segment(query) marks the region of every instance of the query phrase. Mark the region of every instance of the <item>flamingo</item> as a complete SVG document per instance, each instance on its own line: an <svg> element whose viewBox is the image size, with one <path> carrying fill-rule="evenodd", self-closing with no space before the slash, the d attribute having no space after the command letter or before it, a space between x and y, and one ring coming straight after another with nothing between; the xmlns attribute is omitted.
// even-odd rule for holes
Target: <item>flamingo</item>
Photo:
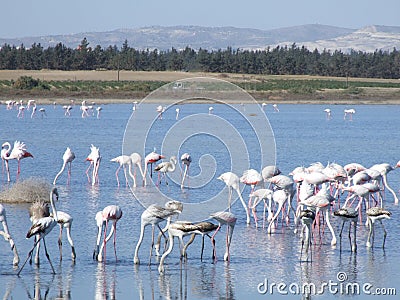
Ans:
<svg viewBox="0 0 400 300"><path fill-rule="evenodd" d="M29 209L29 214L32 224L35 224L39 219L50 216L50 212L48 204L43 201L36 201L31 204L31 205ZM38 264L40 263L39 256L40 247L40 243L36 246L35 264L39 265ZM35 237L34 244L35 244L37 240L40 236L36 236L38 237ZM30 263L31 264L32 262L32 258L31 256Z"/></svg>
<svg viewBox="0 0 400 300"><path fill-rule="evenodd" d="M240 182L244 183L246 185L250 185L251 187L251 194L254 190L256 185L257 185L262 182L263 182L263 178L261 174L257 171L253 169L248 169L250 170L245 170L241 178L240 177ZM251 204L251 197L249 197L248 205L249 209L252 205Z"/></svg>
<svg viewBox="0 0 400 300"><path fill-rule="evenodd" d="M74 244L71 235L71 228L73 220L73 218L67 213L61 211L57 211L57 222L59 226L60 230L59 235L58 242L60 254L60 262L62 259L62 238L63 228L66 228L67 236L68 241L71 247L71 256L74 262L76 258L76 254Z"/></svg>
<svg viewBox="0 0 400 300"><path fill-rule="evenodd" d="M146 177L148 165L149 163L151 168L150 171L150 177L152 177L152 169L153 163L154 163L166 157L154 151L146 155L145 160L145 166L144 177Z"/></svg>
<svg viewBox="0 0 400 300"><path fill-rule="evenodd" d="M182 178L181 187L182 191L184 187L184 183L186 176L188 176L189 167L192 161L190 154L186 153L185 153L181 155L182 168L184 164L185 165L185 169Z"/></svg>
<svg viewBox="0 0 400 300"><path fill-rule="evenodd" d="M224 211L220 211L215 213L210 214L210 217L216 220L219 224L218 228L215 231L211 239L213 242L215 236L220 229L222 225L227 225L226 244L226 251L224 255L224 261L230 261L230 246L234 229L237 219L235 215L233 213ZM214 258L216 259L215 247L214 250Z"/></svg>
<svg viewBox="0 0 400 300"><path fill-rule="evenodd" d="M30 109L31 106L36 107L35 100L34 99L30 99L29 101L28 99L27 106L27 110L31 110Z"/></svg>
<svg viewBox="0 0 400 300"><path fill-rule="evenodd" d="M64 112L65 110L64 114L65 116L69 116L71 115L71 111L73 107L70 105L66 106L63 106Z"/></svg>
<svg viewBox="0 0 400 300"><path fill-rule="evenodd" d="M88 178L89 183L90 182L90 178L88 174L89 171L92 166L93 166L92 177L92 185L96 185L94 184L98 183L98 172L101 160L101 157L100 152L98 147L95 147L92 143L91 145L91 152L86 159L86 161L90 161L90 164L86 171L86 174Z"/></svg>
<svg viewBox="0 0 400 300"><path fill-rule="evenodd" d="M45 251L46 256L50 264L53 274L55 274L55 271L50 259L47 249L45 241L45 237L56 225L58 220L57 217L57 211L54 202L54 198L58 199L58 193L57 188L53 187L50 192L50 201L53 213L53 217L49 216L38 219L31 227L27 233L26 238L31 238L29 237L38 235L38 238L32 248L29 252L27 257L24 263L21 268L17 274L19 276L24 267L26 263L31 257L34 249L41 240L43 240Z"/></svg>
<svg viewBox="0 0 400 300"><path fill-rule="evenodd" d="M332 246L336 245L337 241L333 228L330 222L329 213L328 209L332 204L335 199L329 194L326 184L323 184L322 187L317 194L310 197L305 200L299 202L298 210L304 205L311 209L315 209L316 213L316 220L318 220L318 215L320 211L323 214L325 211L325 220L332 235L331 244ZM295 216L300 216L297 212Z"/></svg>
<svg viewBox="0 0 400 300"><path fill-rule="evenodd" d="M34 104L32 109L31 118L34 118L36 114L37 107L36 104ZM29 111L29 108L28 109Z"/></svg>
<svg viewBox="0 0 400 300"><path fill-rule="evenodd" d="M114 235L114 253L117 261L116 246L116 229L117 221L121 220L122 215L122 211L119 206L115 205L109 205L104 208L101 212L96 215L96 219L98 227L98 234L96 248L93 257L100 262L103 261L103 257L102 252L105 251L106 244L110 238ZM108 221L112 221L113 223L112 227L108 236L106 234L108 226ZM103 227L104 227L104 237L102 245L99 250L99 245ZM98 225L101 224L101 226Z"/></svg>
<svg viewBox="0 0 400 300"><path fill-rule="evenodd" d="M263 227L265 227L265 211L267 207L268 208L269 216L273 213L271 213L271 203L273 192L272 190L268 189L257 189L250 194L250 198L254 197L254 201L252 207L253 216L255 221L256 227L259 225L257 223L258 221L255 208L261 201L262 200L264 201L263 220ZM269 202L267 206L266 201L268 198Z"/></svg>
<svg viewBox="0 0 400 300"><path fill-rule="evenodd" d="M265 111L265 107L267 107L267 103L263 102L262 105L262 110Z"/></svg>
<svg viewBox="0 0 400 300"><path fill-rule="evenodd" d="M302 257L302 253L303 249L305 243L306 244L305 249L306 255L306 261L308 261L308 256L309 256L308 252L311 244L311 226L315 219L315 213L314 211L309 209L305 209L300 212L300 215L301 221L303 225L302 231L301 248L300 261Z"/></svg>
<svg viewBox="0 0 400 300"><path fill-rule="evenodd" d="M382 163L380 164L376 164L371 167L370 168L370 169L378 171L381 175L383 180L384 185L392 194L394 198L395 202L395 204L398 204L399 200L396 194L392 188L388 185L387 178L387 174L391 171L395 169L397 167L392 167L390 164L386 163Z"/></svg>
<svg viewBox="0 0 400 300"><path fill-rule="evenodd" d="M4 166L7 174L7 181L10 182L9 161L8 163L7 157L9 157L11 150L11 144L8 142L6 142L2 144L1 157L3 163L2 164L2 168L4 173Z"/></svg>
<svg viewBox="0 0 400 300"><path fill-rule="evenodd" d="M90 110L89 106L88 106L84 104L86 102L84 101L83 101L81 106L80 109L82 110L82 114L81 116L82 118L89 117L89 110Z"/></svg>
<svg viewBox="0 0 400 300"><path fill-rule="evenodd" d="M17 119L18 118L23 118L24 116L24 114L25 106L24 106L21 104L18 109Z"/></svg>
<svg viewBox="0 0 400 300"><path fill-rule="evenodd" d="M119 164L119 166L116 171L115 174L117 181L118 187L120 186L120 182L118 176L118 174L121 168L123 168L125 178L126 186L128 186L128 180L126 168L128 166L130 169L131 167L132 161L130 156L126 155L121 155L119 156L114 158L109 161L114 162L120 163Z"/></svg>
<svg viewBox="0 0 400 300"><path fill-rule="evenodd" d="M213 232L220 227L219 226L211 222L203 221L202 222L192 223L185 223L183 228L181 229L186 230L192 232L192 234L190 240L184 245L182 253L183 253L183 257L187 257L187 255L186 251L188 247L194 240L197 234L202 236L201 255L200 257L202 262L204 247L204 237L207 236L211 239L213 248L213 261L215 258L215 241L212 236L208 235L212 232Z"/></svg>
<svg viewBox="0 0 400 300"><path fill-rule="evenodd" d="M324 111L326 114L326 118L327 120L331 120L332 118L331 114L331 110L329 108L325 108L327 109L324 109Z"/></svg>
<svg viewBox="0 0 400 300"><path fill-rule="evenodd" d="M70 180L72 164L72 162L75 158L75 155L73 151L68 147L67 147L63 155L63 164L60 171L58 172L53 181L53 185L55 185L59 176L62 174L66 166L68 165L68 179L67 183Z"/></svg>
<svg viewBox="0 0 400 300"><path fill-rule="evenodd" d="M239 186L239 182L240 180L238 176L235 173L231 172L226 172L222 174L216 179L223 181L226 185L228 188L229 195L228 198L228 210L230 211L231 207L232 189L234 189L237 193L244 208L246 213L246 223L250 225L250 215L249 210L245 202L242 197Z"/></svg>
<svg viewBox="0 0 400 300"><path fill-rule="evenodd" d="M383 240L383 244L382 248L384 248L387 233L382 222L383 219L390 219L391 215L389 211L384 209L380 207L371 207L373 208L369 208L366 212L368 220L369 228L369 232L366 244L367 247L372 247L373 243L373 240L371 244L371 236L373 235L374 229L374 225L376 221L379 221L382 227L384 233Z"/></svg>
<svg viewBox="0 0 400 300"><path fill-rule="evenodd" d="M44 116L47 116L45 108L40 108L39 111L41 114L42 119Z"/></svg>
<svg viewBox="0 0 400 300"><path fill-rule="evenodd" d="M11 236L8 228L6 214L6 210L2 204L0 204L0 222L2 223L3 229L5 231L0 231L0 233L4 238L4 239L10 243L11 250L13 251L14 256L13 261L13 265L16 266L19 264L19 257L16 246Z"/></svg>
<svg viewBox="0 0 400 300"><path fill-rule="evenodd" d="M138 167L142 177L144 187L146 184L146 178L143 172L141 163L142 159L139 153L133 153L130 155L131 163L129 170L129 173L134 182L134 187L136 187L136 166ZM131 169L133 164L135 170L133 174Z"/></svg>
<svg viewBox="0 0 400 300"><path fill-rule="evenodd" d="M196 228L192 226L194 224L190 222L186 222L178 221L173 223L169 224L168 229L168 238L169 246L167 250L162 255L159 263L158 270L160 274L163 274L165 270L164 267L164 262L166 258L171 252L173 248L174 244L174 237L178 237L181 245L184 245L183 238L183 236L190 235L191 235ZM184 252L182 252L186 249L184 247L181 251L181 257L182 257L186 256Z"/></svg>
<svg viewBox="0 0 400 300"><path fill-rule="evenodd" d="M138 101L133 101L132 111L135 112L137 109L137 105Z"/></svg>
<svg viewBox="0 0 400 300"><path fill-rule="evenodd" d="M33 155L29 152L26 150L26 146L25 143L19 141L15 141L14 143L14 147L12 148L11 153L7 156L4 157L4 159L8 161L9 160L16 159L18 162L17 174L17 178L19 177L20 171L20 161L25 158L30 157L34 158L33 157Z"/></svg>
<svg viewBox="0 0 400 300"><path fill-rule="evenodd" d="M166 174L168 172L174 172L176 167L177 161L176 157L174 156L172 156L169 162L163 162L159 164L155 167L154 171L161 172L162 174L162 176L163 178L164 176L166 185L168 185ZM161 177L159 181L161 184Z"/></svg>
<svg viewBox="0 0 400 300"><path fill-rule="evenodd" d="M354 115L356 111L354 110L356 109L345 109L344 112L344 119L345 121L348 114L349 116L349 120L352 121L353 113Z"/></svg>
<svg viewBox="0 0 400 300"><path fill-rule="evenodd" d="M275 221L279 215L285 203L289 198L289 195L287 191L281 189L277 189L279 190L274 191L272 196L272 200L278 204L278 208L275 214L274 213L268 225L267 232L269 234L271 234L275 228Z"/></svg>
<svg viewBox="0 0 400 300"><path fill-rule="evenodd" d="M209 222L193 223L185 221L178 221L173 223L169 224L168 229L168 238L169 246L167 250L163 254L160 260L158 270L160 274L164 274L164 262L166 258L172 250L174 245L174 237L178 237L181 245L184 245L181 251L181 257L186 257L186 248L191 244L192 238L186 246L183 241L183 237L187 235L200 234L204 237L205 234L211 231ZM214 246L214 243L212 238L212 242ZM211 225L212 226L215 228L215 226Z"/></svg>
<svg viewBox="0 0 400 300"><path fill-rule="evenodd" d="M277 167L274 165L270 165L263 168L261 174L265 182L269 180L271 178L277 175L281 174L281 172L278 167Z"/></svg>
<svg viewBox="0 0 400 300"><path fill-rule="evenodd" d="M340 240L340 250L341 248L341 241L343 229L346 222L350 222L349 229L349 236L350 244L352 252L356 252L357 248L356 241L356 230L358 215L358 211L352 208L348 207L343 207L338 210L334 211L333 213L335 217L339 217L342 221L342 224L341 229L339 234ZM353 222L353 244L351 241L351 234L350 236L351 229L351 225Z"/></svg>
<svg viewBox="0 0 400 300"><path fill-rule="evenodd" d="M172 201L166 203L165 207L161 207L154 204L150 205L141 215L141 230L139 239L135 249L134 264L139 264L140 262L138 255L141 244L143 240L145 228L146 226L151 225L152 227L152 235L150 252L150 256L149 265L151 264L152 251L154 244L154 230L156 225L159 229L162 234L164 230L160 228L159 223L166 220L169 222L170 218L174 215L181 213L183 208L182 203L176 201L170 202Z"/></svg>
<svg viewBox="0 0 400 300"><path fill-rule="evenodd" d="M156 110L158 113L158 118L161 119L164 117L162 115L165 110L165 109L162 105L158 105L160 106L157 106Z"/></svg>
<svg viewBox="0 0 400 300"><path fill-rule="evenodd" d="M100 117L101 111L102 111L102 107L100 106L99 105L96 109L97 113L97 119L101 118Z"/></svg>

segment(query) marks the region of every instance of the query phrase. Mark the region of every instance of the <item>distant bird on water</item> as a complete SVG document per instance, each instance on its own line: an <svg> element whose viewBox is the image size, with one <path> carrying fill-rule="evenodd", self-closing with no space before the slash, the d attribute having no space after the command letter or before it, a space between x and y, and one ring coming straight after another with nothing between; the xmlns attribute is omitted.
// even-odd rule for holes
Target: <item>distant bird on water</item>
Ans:
<svg viewBox="0 0 400 300"><path fill-rule="evenodd" d="M355 109L345 109L344 112L344 120L348 119L347 118L347 116L349 116L349 120L352 121L353 119L353 114L357 113L356 112Z"/></svg>

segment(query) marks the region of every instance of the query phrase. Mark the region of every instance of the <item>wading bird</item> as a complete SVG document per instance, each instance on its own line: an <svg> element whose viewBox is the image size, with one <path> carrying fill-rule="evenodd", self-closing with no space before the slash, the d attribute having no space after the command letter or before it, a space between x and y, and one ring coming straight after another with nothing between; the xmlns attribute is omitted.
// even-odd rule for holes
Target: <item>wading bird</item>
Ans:
<svg viewBox="0 0 400 300"><path fill-rule="evenodd" d="M373 245L373 240L371 243L371 236L373 239L374 231L374 225L376 221L379 221L382 227L384 233L383 238L383 243L382 248L384 248L387 233L382 222L383 219L390 219L391 215L389 211L384 209L380 207L373 207L371 208L370 208L366 211L369 228L369 232L366 244L367 247L372 247Z"/></svg>
<svg viewBox="0 0 400 300"><path fill-rule="evenodd" d="M175 201L171 201L166 203L165 207L163 207L153 204L148 207L141 215L141 229L139 239L135 249L134 260L135 265L140 263L138 252L139 254L139 249L143 240L145 228L146 226L150 225L152 226L151 241L150 253L149 258L149 266L151 263L152 251L154 244L154 232L156 225L162 234L164 230L160 228L159 223L170 220L171 216L181 213L183 208L182 203Z"/></svg>
<svg viewBox="0 0 400 300"><path fill-rule="evenodd" d="M16 159L18 163L17 174L17 179L18 179L20 172L20 164L21 160L28 157L32 157L33 159L33 155L29 152L26 150L26 146L25 143L19 141L15 141L14 143L14 147L12 148L11 153L7 156L4 157L4 159L8 161L11 160Z"/></svg>
<svg viewBox="0 0 400 300"><path fill-rule="evenodd" d="M68 166L68 175L67 184L70 180L71 172L72 162L75 158L75 155L73 151L68 147L67 147L63 155L63 164L60 171L57 174L54 179L53 184L54 186L56 183L58 178L63 172L66 166Z"/></svg>
<svg viewBox="0 0 400 300"><path fill-rule="evenodd" d="M45 249L45 253L48 260L50 264L53 274L55 274L55 271L50 259L47 249L45 241L45 237L56 225L58 220L57 217L57 211L54 202L54 197L57 201L58 197L58 193L57 188L53 187L50 193L50 201L52 209L53 217L50 216L41 218L34 223L29 230L25 238L29 238L32 236L39 236L32 248L29 252L27 257L24 263L21 268L17 274L19 276L24 267L26 263L31 257L34 249L41 240L43 240L43 244Z"/></svg>
<svg viewBox="0 0 400 300"><path fill-rule="evenodd" d="M13 265L16 266L18 265L19 261L19 256L14 242L10 234L7 223L6 215L6 211L3 205L1 203L0 205L0 222L2 223L3 229L5 231L0 231L0 233L4 238L4 239L10 243L11 250L13 251L14 256L13 261Z"/></svg>
<svg viewBox="0 0 400 300"><path fill-rule="evenodd" d="M232 193L232 189L234 189L237 193L244 208L246 213L246 223L250 225L250 215L249 210L245 202L242 197L239 186L239 178L235 173L231 172L226 172L222 174L216 179L218 179L224 182L228 188L229 195L228 198L228 210L230 211L231 207Z"/></svg>
<svg viewBox="0 0 400 300"><path fill-rule="evenodd" d="M174 172L176 168L177 160L175 156L172 156L169 162L163 162L157 165L154 170L162 174L161 177L159 175L159 182L160 184L163 176L165 180L165 184L168 185L168 183L166 173L170 172L170 173Z"/></svg>
<svg viewBox="0 0 400 300"><path fill-rule="evenodd" d="M113 239L114 249L114 254L117 261L116 246L116 228L117 222L121 219L122 215L122 211L119 206L115 205L110 205L105 207L102 211L96 214L96 219L98 228L98 232L96 248L94 252L93 257L98 261L103 261L103 257L102 253L104 248L104 258L106 255L106 244L110 238L114 235L114 241ZM113 221L112 227L108 236L106 236L109 221ZM99 250L99 246L100 242L103 228L104 228L104 237L103 242Z"/></svg>
<svg viewBox="0 0 400 300"><path fill-rule="evenodd" d="M181 187L182 190L184 187L184 182L187 176L188 178L189 176L189 167L192 161L192 159L189 153L184 153L183 155L182 153L181 159L182 165L182 169L184 166L184 172L182 176Z"/></svg>

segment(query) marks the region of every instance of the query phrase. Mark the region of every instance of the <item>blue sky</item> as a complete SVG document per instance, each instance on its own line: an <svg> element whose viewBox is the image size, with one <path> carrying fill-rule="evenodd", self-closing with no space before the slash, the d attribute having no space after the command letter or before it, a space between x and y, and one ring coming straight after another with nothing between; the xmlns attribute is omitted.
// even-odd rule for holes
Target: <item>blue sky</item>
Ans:
<svg viewBox="0 0 400 300"><path fill-rule="evenodd" d="M66 1L54 0L11 0L2 2L0 8L0 37L5 38L76 33L96 31L109 31L121 28L137 28L154 25L169 26L177 25L224 26L229 26L262 29L270 29L308 24L319 24L330 25L355 29L370 25L377 25L400 26L400 0L382 0L373 2L369 0L274 0L203 0L199 1L169 0L138 1L132 0L70 0Z"/></svg>

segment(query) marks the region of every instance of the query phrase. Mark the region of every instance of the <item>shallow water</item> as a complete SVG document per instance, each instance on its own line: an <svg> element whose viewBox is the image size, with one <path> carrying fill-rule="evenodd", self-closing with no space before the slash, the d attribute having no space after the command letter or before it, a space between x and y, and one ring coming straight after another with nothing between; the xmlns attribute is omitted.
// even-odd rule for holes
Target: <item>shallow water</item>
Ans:
<svg viewBox="0 0 400 300"><path fill-rule="evenodd" d="M188 261L180 261L177 246L165 261L165 275L158 275L157 257L152 257L152 264L148 266L151 228L146 229L147 234L140 250L141 265L133 265L133 255L140 230L140 216L144 208L141 204L161 203L167 199L175 199L185 202L184 212L180 219L197 221L205 218L209 212L225 208L228 195L223 183L215 178L232 168L239 176L248 167L260 169L269 159L273 161L276 142L276 164L285 175L297 167L319 161L323 163L334 162L344 165L351 162L358 162L368 167L376 163L387 162L393 165L400 159L399 148L400 107L391 105L353 106L356 110L353 121L343 120L344 105L332 105L333 120L327 121L321 105L280 105L280 113L274 113L271 106L266 106L267 123L262 112L251 106L213 104L214 116L207 115L209 104L188 104L169 107L161 120L157 119L155 104L144 104L132 115L131 104L103 105L101 117L81 118L79 106L75 106L70 117L65 117L61 107L45 106L48 116L31 119L28 111L23 119L17 119L17 110L7 111L4 106L0 108L1 141L23 140L34 157L22 160L20 180L38 176L52 182L62 163L62 155L68 145L76 154L69 185L65 172L56 183L61 195L56 207L74 216L72 232L77 254L76 264L72 263L69 246L65 236L63 243L64 259L60 262L57 242L58 230L54 230L46 237L48 249L56 271L54 277L43 253L40 267L27 264L19 277L11 266L12 256L8 243L0 242L0 293L6 299L34 298L39 292L42 298L121 299L131 298L202 299L218 298L241 299L262 299L280 296L299 299L302 295L294 293L295 288L306 282L315 284L319 293L326 282L331 284L331 291L327 285L322 294L310 297L336 298L344 296L347 282L361 287L371 283L373 293L378 288L400 288L398 273L400 257L399 218L399 207L393 204L393 195L386 193L385 205L392 213L392 219L384 222L388 233L385 250L381 249L382 233L378 225L374 249L365 248L367 230L362 224L358 225L358 253L351 253L346 233L343 237L342 248L329 246L330 234L326 229L322 245L313 246L312 263L299 262L301 243L299 237L293 233L293 224L282 226L280 222L276 233L267 236L265 228L255 228L253 220L250 226L246 226L244 210L239 201L234 202L232 209L238 218L231 247L231 262L223 262L225 227L216 237L218 262L213 263L211 257L212 247L206 238L204 257L200 260L200 237L188 248ZM118 189L114 173L119 165L109 160L123 153L138 152L143 156L154 148L168 157L186 152L192 153L193 160L190 170L190 189L180 190L180 166L168 179L169 185L138 187L132 190L124 184L123 171L119 173L121 185ZM110 204L117 204L123 209L123 216L117 226L117 262L114 256L112 242L107 245L106 264L91 260L96 238L95 213ZM27 205L5 204L9 226L23 263L32 243L24 237L30 225ZM99 146L102 156L99 177L100 185L89 185L85 172L88 165L85 159L90 151L90 143ZM399 171L395 170L388 175L389 183L395 191L400 191ZM12 182L15 182L16 162L10 161ZM264 136L256 131L258 121L265 125ZM258 148L268 142L268 149L263 157ZM242 188L245 201L251 189L247 186ZM1 187L7 187L6 177L2 174ZM179 121L175 116L175 107L180 107ZM334 228L339 231L339 221L333 220ZM339 281L338 275L347 277L346 281ZM267 287L265 295L257 291ZM269 122L274 136L269 135ZM383 300L395 296L382 296ZM143 133L145 141L140 138Z"/></svg>

